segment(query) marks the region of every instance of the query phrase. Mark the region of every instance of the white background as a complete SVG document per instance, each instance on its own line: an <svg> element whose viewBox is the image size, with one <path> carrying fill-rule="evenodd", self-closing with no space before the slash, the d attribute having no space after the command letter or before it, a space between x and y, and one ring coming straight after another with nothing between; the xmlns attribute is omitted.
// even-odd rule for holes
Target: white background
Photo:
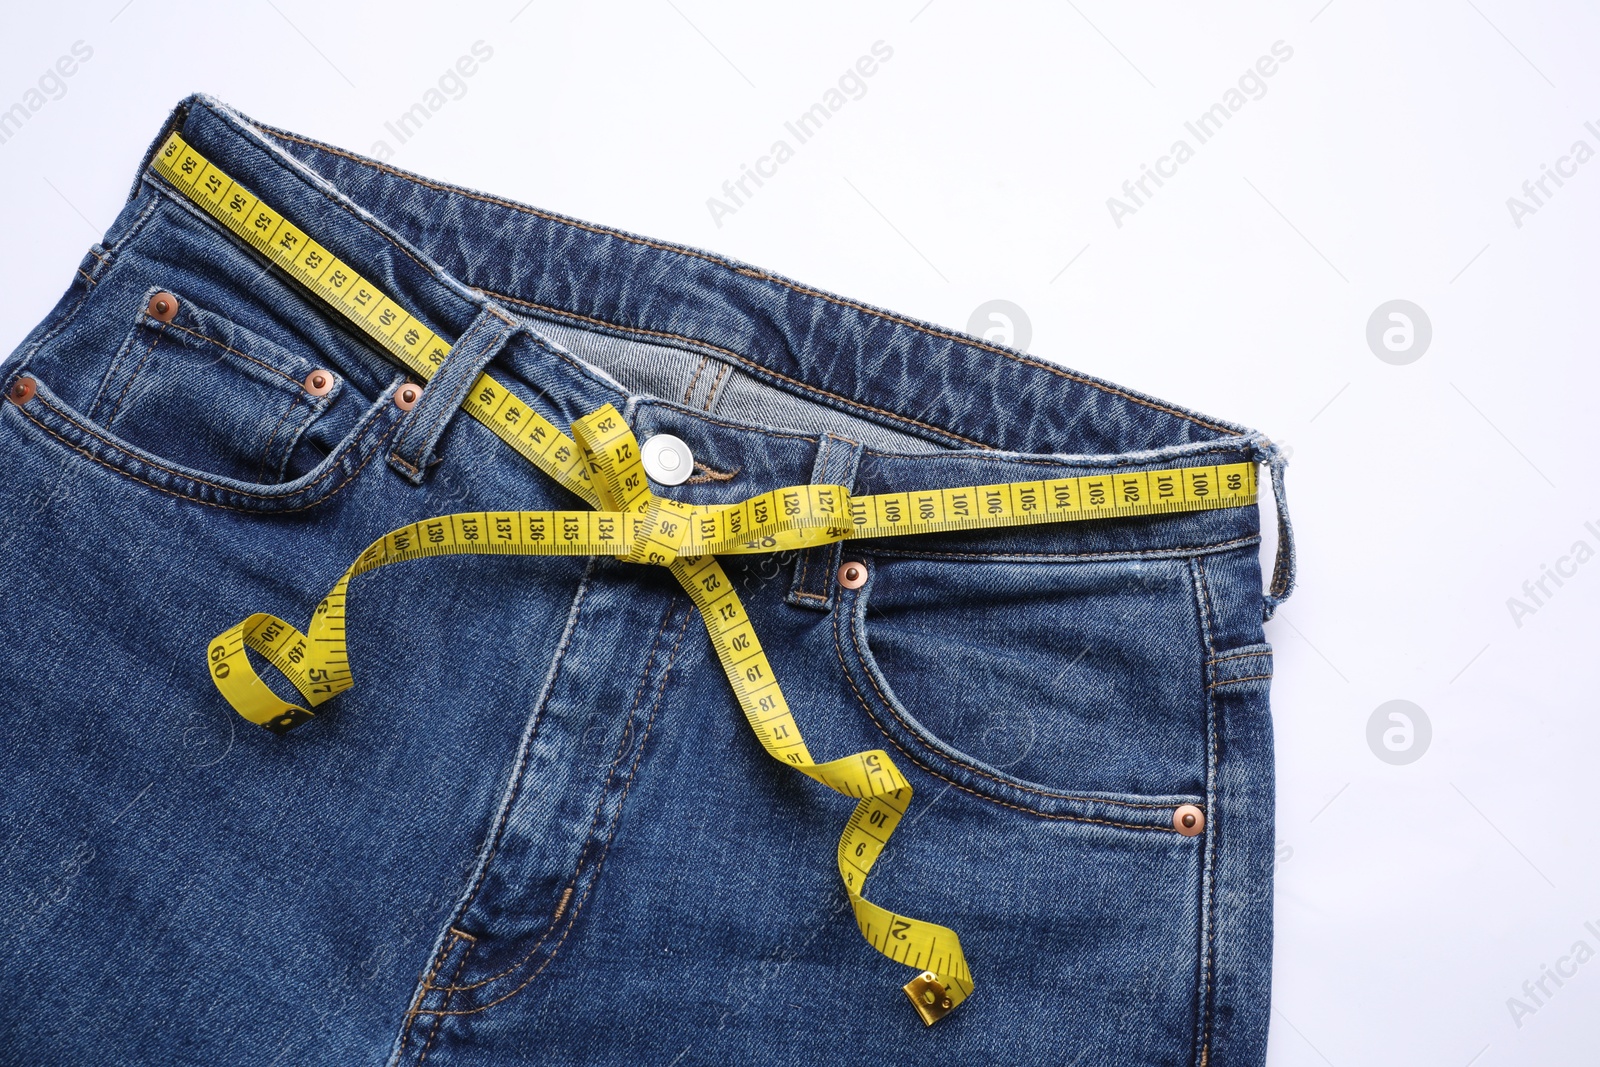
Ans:
<svg viewBox="0 0 1600 1067"><path fill-rule="evenodd" d="M1300 552L1300 590L1275 620L1279 855L1272 1065L1591 1064L1599 1061L1600 959L1532 1001L1522 988L1600 929L1596 609L1600 604L1600 561L1589 561L1535 606L1521 590L1581 540L1600 550L1594 435L1593 243L1600 220L1600 160L1581 167L1516 226L1506 201L1582 139L1599 151L1598 14L1581 6L1482 1L1195 4L805 3L787 15L705 0L602 4L371 5L280 0L237 5L112 0L11 12L0 45L0 109L18 101L80 39L94 54L0 149L1 350L11 349L55 302L83 251L111 222L166 111L188 91L207 90L256 118L363 152L387 139L397 165L570 214L722 252L833 290L962 329L986 300L1012 300L1030 319L1032 353L1264 431L1294 448L1289 483ZM771 146L877 40L894 50L854 99L719 226L705 202ZM1432 345L1406 366L1379 361L1365 339L1368 316L1396 297L1420 304L1433 324ZM1413 700L1432 723L1432 745L1408 765L1384 763L1367 744L1368 717L1389 699ZM494 55L405 145L384 130L480 39ZM1207 144L1184 130L1280 40L1294 53ZM1182 137L1195 155L1117 227L1106 202ZM1538 608L1516 623L1506 603L1513 595ZM1536 1010L1514 1019L1509 997Z"/></svg>

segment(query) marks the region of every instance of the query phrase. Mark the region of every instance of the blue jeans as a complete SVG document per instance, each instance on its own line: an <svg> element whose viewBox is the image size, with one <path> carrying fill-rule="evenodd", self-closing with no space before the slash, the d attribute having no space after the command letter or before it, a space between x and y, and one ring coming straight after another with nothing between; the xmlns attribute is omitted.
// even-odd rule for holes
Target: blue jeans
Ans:
<svg viewBox="0 0 1600 1067"><path fill-rule="evenodd" d="M274 271L148 169L58 305L2 367L0 526L4 807L0 1035L4 1060L34 1064L467 1064L980 1063L1244 1066L1264 1059L1270 974L1273 783L1264 616L1289 592L1293 568L1277 453L1263 436L1014 352L720 258L433 182L249 120L212 99L183 102L167 126L456 344L414 409L394 402L403 373L293 280ZM852 804L768 759L739 713L696 612L667 572L606 559L454 556L389 567L352 585L348 642L357 687L285 737L250 726L228 709L205 672L207 640L255 610L301 621L359 551L383 532L441 512L581 506L459 409L463 392L484 368L558 426L613 402L643 439L669 432L690 446L694 476L658 493L695 503L729 502L792 483L836 483L866 494L1248 459L1271 465L1279 514L1279 564L1263 596L1257 508L861 542L725 562L818 758L883 746L912 780L917 799L871 878L873 900L958 930L978 988L951 1016L925 1029L899 991L909 974L861 941L833 866L833 846ZM1204 832L1177 833L1175 808L1202 809ZM843 562L866 565L866 585L840 585Z"/></svg>

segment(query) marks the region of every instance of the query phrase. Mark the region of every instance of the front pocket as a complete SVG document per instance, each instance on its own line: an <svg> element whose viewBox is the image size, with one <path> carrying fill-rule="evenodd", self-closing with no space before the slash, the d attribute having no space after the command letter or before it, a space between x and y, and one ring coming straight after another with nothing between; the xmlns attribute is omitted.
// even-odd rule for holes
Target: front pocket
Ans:
<svg viewBox="0 0 1600 1067"><path fill-rule="evenodd" d="M329 372L330 389L312 389L306 383L317 367L307 359L262 338L199 305L189 294L151 287L135 314L124 340L110 362L87 417L126 442L185 467L247 483L274 484L289 476L291 460L305 430L335 404L345 383ZM169 322L151 315L148 301L158 293L171 293L179 307Z"/></svg>
<svg viewBox="0 0 1600 1067"><path fill-rule="evenodd" d="M1125 809L1150 808L1133 821L1171 826L1172 807L1204 795L1206 776L1206 666L1188 561L1176 559L1057 563L953 561L888 555L868 561L869 582L856 592L843 591L834 631L852 690L883 731L926 769L993 798L1043 810L1073 800Z"/></svg>

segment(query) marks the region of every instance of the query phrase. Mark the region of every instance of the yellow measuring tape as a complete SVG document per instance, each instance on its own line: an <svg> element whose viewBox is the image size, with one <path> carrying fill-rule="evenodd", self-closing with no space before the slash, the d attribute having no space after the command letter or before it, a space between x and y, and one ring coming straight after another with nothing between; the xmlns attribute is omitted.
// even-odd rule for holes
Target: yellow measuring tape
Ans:
<svg viewBox="0 0 1600 1067"><path fill-rule="evenodd" d="M903 987L921 1018L930 1025L964 1000L974 985L955 931L883 909L861 895L864 881L910 803L913 789L885 751L872 749L822 763L812 760L751 623L715 555L803 548L844 540L1109 517L1162 514L1252 504L1258 487L1252 462L854 497L845 486L809 485L776 489L736 504L704 506L655 497L648 487L637 440L621 415L609 404L573 424L570 438L486 374L480 374L461 407L509 445L596 510L475 512L438 516L387 533L365 549L316 608L305 632L270 614L253 614L208 644L208 669L221 694L245 719L280 733L310 719L314 708L353 685L345 643L349 583L358 575L404 560L447 554L609 555L625 561L669 567L698 609L743 713L767 754L857 802L838 844L837 863L862 934L880 952L921 972ZM451 346L393 300L173 134L154 159L157 172L269 261L294 276L426 381L443 364ZM310 707L284 701L257 674L246 650L254 650L282 672Z"/></svg>

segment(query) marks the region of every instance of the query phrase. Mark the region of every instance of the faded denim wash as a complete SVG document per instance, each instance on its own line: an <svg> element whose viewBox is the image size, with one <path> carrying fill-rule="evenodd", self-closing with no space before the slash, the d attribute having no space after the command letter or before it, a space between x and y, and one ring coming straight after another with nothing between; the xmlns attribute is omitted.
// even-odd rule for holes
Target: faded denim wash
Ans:
<svg viewBox="0 0 1600 1067"><path fill-rule="evenodd" d="M1273 773L1264 618L1293 584L1280 455L1261 435L964 335L830 294L721 257L440 184L250 120L197 95L168 120L190 143L457 345L414 411L392 402L402 371L307 292L261 260L147 169L58 304L0 368L0 389L30 376L36 395L0 404L0 590L3 819L0 1059L14 1064L1086 1064L1248 1067L1264 1061L1272 932ZM660 494L696 503L730 502L783 485L828 481L869 494L1195 463L1264 462L1278 491L1279 562L1264 598L1257 507L840 545L726 562L815 754L887 748L915 786L913 807L867 886L873 900L958 930L978 988L951 1016L925 1029L899 990L911 972L874 952L855 931L832 852L852 803L777 765L750 734L692 607L666 571L600 558L460 557L416 560L353 585L348 639L357 685L292 734L277 737L235 716L205 673L206 641L255 610L301 622L360 549L389 529L449 511L581 506L454 405L483 367L558 426L613 402L643 438L670 431L691 446L696 476ZM1204 808L1206 832L1186 838L1171 826L1178 803ZM841 559L866 563L871 579L854 591L835 580ZM171 324L147 314L155 291L179 297ZM303 387L317 368L338 379L326 396Z"/></svg>

